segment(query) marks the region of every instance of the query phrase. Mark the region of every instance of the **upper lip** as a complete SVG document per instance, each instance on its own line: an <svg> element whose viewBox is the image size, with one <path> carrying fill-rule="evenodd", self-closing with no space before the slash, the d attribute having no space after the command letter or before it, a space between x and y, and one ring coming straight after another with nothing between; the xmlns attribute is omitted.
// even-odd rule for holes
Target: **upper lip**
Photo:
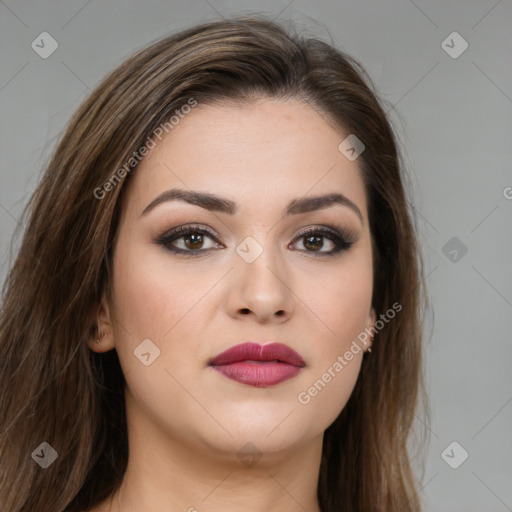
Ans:
<svg viewBox="0 0 512 512"><path fill-rule="evenodd" d="M209 366L219 366L249 360L267 362L278 360L277 361L299 367L305 366L305 362L298 353L286 345L279 343L270 343L262 345L254 342L247 342L233 346L222 352L209 361Z"/></svg>

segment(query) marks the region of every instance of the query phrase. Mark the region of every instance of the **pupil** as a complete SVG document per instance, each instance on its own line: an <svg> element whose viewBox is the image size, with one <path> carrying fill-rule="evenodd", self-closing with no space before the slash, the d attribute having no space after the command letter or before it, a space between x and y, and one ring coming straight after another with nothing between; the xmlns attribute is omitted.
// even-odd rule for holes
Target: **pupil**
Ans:
<svg viewBox="0 0 512 512"><path fill-rule="evenodd" d="M322 237L321 237L314 235L316 236L311 236L306 238L305 241L305 246L308 248L316 249L320 249L324 246L323 245ZM316 240L316 243L311 241L313 241Z"/></svg>
<svg viewBox="0 0 512 512"><path fill-rule="evenodd" d="M202 235L200 234L190 234L185 237L185 242L187 247L193 249L201 248L200 247L202 244ZM191 239L193 241L190 243Z"/></svg>

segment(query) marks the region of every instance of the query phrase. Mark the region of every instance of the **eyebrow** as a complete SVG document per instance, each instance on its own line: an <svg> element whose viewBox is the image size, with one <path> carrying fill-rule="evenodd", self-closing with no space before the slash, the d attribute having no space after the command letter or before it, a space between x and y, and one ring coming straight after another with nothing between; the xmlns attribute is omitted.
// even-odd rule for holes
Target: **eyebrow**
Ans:
<svg viewBox="0 0 512 512"><path fill-rule="evenodd" d="M170 189L162 193L146 206L141 215L144 216L159 205L166 202L180 200L198 206L207 210L234 215L237 211L237 207L236 203L228 199L209 193L179 189ZM363 220L362 213L356 204L344 195L340 193L331 193L331 194L303 197L292 200L285 208L283 212L283 216L302 214L325 209L334 205L341 205L347 207L356 213L362 224Z"/></svg>

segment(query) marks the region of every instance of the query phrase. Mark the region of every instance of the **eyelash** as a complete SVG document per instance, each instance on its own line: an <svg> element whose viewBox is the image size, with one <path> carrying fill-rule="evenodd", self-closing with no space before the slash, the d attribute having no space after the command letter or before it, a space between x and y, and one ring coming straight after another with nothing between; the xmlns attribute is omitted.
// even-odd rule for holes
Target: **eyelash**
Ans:
<svg viewBox="0 0 512 512"><path fill-rule="evenodd" d="M293 241L315 235L327 238L334 243L335 248L327 252L305 251L311 254L315 257L319 257L323 256L330 257L347 250L355 243L355 237L348 231L340 233L337 229L329 226L324 226L321 228L309 228L301 232ZM157 239L157 243L171 252L178 254L184 254L192 256L209 251L214 249L206 249L184 250L169 246L174 241L179 239L189 234L201 234L210 237L217 242L217 235L208 229L193 225L188 225L176 228L166 232Z"/></svg>

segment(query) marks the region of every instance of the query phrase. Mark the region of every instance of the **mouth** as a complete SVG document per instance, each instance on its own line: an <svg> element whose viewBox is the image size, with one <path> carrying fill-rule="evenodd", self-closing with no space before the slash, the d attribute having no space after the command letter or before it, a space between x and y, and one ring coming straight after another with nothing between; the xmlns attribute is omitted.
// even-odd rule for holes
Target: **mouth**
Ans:
<svg viewBox="0 0 512 512"><path fill-rule="evenodd" d="M269 387L294 377L298 374L305 365L304 360L296 351L280 343L273 343L262 345L252 342L236 345L219 354L209 361L208 365L226 377L240 383L257 387Z"/></svg>

